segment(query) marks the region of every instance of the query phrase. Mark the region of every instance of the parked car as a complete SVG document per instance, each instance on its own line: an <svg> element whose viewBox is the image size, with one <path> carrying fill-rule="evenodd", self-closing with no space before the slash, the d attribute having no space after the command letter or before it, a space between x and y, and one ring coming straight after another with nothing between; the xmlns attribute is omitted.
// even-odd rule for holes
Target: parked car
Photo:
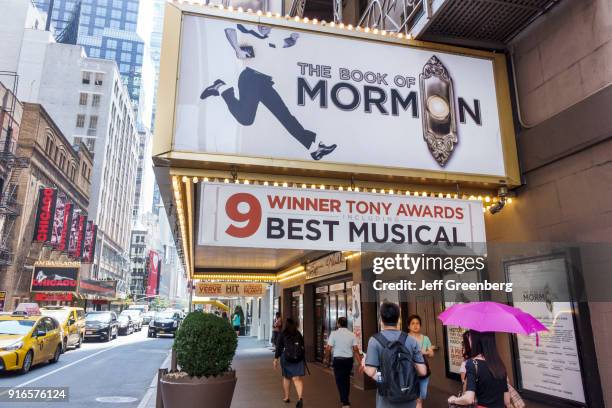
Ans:
<svg viewBox="0 0 612 408"><path fill-rule="evenodd" d="M129 315L125 314L120 314L118 317L118 334L121 335L128 335L134 333L135 329L135 325L134 322Z"/></svg>
<svg viewBox="0 0 612 408"><path fill-rule="evenodd" d="M181 320L179 311L166 310L155 314L154 318L150 321L148 331L148 337L156 337L159 335L164 335L168 334L175 337L177 331L180 325Z"/></svg>
<svg viewBox="0 0 612 408"><path fill-rule="evenodd" d="M59 359L62 351L62 338L60 324L57 320L51 317L41 315L39 311L35 313L17 312L11 315L0 315L0 371L12 371L17 370L21 373L27 373L33 365L48 361L55 364Z"/></svg>
<svg viewBox="0 0 612 408"><path fill-rule="evenodd" d="M149 325L150 322L154 316L156 312L150 311L145 313L144 312L142 319L143 317L143 325Z"/></svg>
<svg viewBox="0 0 612 408"><path fill-rule="evenodd" d="M126 315L130 317L133 323L134 327L134 331L139 331L142 329L143 323L142 312L138 309L126 309L121 312L120 315Z"/></svg>
<svg viewBox="0 0 612 408"><path fill-rule="evenodd" d="M47 316L55 318L60 323L62 331L62 342L63 348L62 352L66 351L68 347L80 348L85 338L85 314L84 309L75 307L63 306L46 306L40 309L43 316Z"/></svg>
<svg viewBox="0 0 612 408"><path fill-rule="evenodd" d="M85 338L95 338L107 341L109 341L117 337L118 333L118 323L117 316L114 312L108 311L97 311L87 313L85 318L86 324Z"/></svg>

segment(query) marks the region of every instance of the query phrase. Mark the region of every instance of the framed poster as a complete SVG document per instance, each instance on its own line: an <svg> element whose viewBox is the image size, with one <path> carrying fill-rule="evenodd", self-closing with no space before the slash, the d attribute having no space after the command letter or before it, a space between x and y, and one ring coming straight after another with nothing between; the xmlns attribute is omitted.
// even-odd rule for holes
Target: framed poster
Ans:
<svg viewBox="0 0 612 408"><path fill-rule="evenodd" d="M540 333L538 342L535 336L512 335L517 390L529 397L541 401L555 402L559 405L583 407L590 406L585 388L583 361L577 323L578 305L574 300L574 289L573 277L568 265L568 253L548 255L505 262L504 267L507 281L513 283L514 291L508 296L513 305L532 315L547 327L549 331Z"/></svg>
<svg viewBox="0 0 612 408"><path fill-rule="evenodd" d="M460 369L463 362L463 334L467 329L456 326L445 325L443 332L445 355L445 361L446 377L460 381ZM470 291L462 292L457 292L452 295L445 290L441 291L443 296L442 303L444 310L457 303L464 303L482 300L482 297L480 293ZM461 274L449 274L444 276L445 281L451 278L459 282L479 282L481 277L477 270Z"/></svg>

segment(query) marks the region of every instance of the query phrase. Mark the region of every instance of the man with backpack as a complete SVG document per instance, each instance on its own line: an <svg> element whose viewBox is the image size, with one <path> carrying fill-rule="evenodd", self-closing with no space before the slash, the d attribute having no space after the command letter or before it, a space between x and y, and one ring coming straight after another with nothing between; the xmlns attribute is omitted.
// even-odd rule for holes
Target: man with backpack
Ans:
<svg viewBox="0 0 612 408"><path fill-rule="evenodd" d="M376 401L376 408L414 408L420 392L419 383L419 376L426 376L427 370L419 345L415 339L403 332L397 329L400 313L399 305L389 302L383 302L380 307L380 315L382 330L369 339L366 357L362 364L364 372L376 381L378 386Z"/></svg>

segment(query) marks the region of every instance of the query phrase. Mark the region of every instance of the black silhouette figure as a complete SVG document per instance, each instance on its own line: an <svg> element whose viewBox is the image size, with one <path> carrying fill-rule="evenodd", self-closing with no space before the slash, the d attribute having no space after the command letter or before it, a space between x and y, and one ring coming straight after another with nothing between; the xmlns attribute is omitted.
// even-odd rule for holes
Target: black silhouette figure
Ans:
<svg viewBox="0 0 612 408"><path fill-rule="evenodd" d="M222 91L219 90L227 84L219 78L211 85L204 89L200 97L203 100L212 96L221 96L225 102L230 112L239 123L244 126L249 126L253 124L260 103L265 106L294 138L300 142L305 148L310 150L316 142L316 133L304 128L296 117L292 115L285 103L274 87L274 82L271 76L259 72L247 66L238 77L238 88L240 99L236 98L233 86ZM253 46L242 46L238 45L236 29L228 28L224 32L238 59L256 58ZM310 153L313 160L319 160L336 149L336 144L329 145L319 142ZM269 38L270 28L263 26L257 26L258 32L248 29L239 23L238 30L262 40ZM296 45L299 36L296 32L289 37L284 39L283 49ZM268 43L269 47L276 48L276 44Z"/></svg>

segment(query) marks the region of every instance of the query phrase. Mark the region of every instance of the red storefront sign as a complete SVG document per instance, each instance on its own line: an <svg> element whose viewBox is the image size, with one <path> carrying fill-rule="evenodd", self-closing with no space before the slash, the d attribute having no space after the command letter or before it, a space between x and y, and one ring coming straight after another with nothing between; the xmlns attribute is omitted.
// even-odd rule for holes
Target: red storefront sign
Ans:
<svg viewBox="0 0 612 408"><path fill-rule="evenodd" d="M55 210L57 195L57 190L50 188L41 188L39 191L39 197L35 222L34 236L33 240L37 242L50 242L52 234L52 230L55 214Z"/></svg>
<svg viewBox="0 0 612 408"><path fill-rule="evenodd" d="M61 294L36 293L34 296L34 300L39 302L42 301L66 301L70 302L73 301L73 296L71 293Z"/></svg>

